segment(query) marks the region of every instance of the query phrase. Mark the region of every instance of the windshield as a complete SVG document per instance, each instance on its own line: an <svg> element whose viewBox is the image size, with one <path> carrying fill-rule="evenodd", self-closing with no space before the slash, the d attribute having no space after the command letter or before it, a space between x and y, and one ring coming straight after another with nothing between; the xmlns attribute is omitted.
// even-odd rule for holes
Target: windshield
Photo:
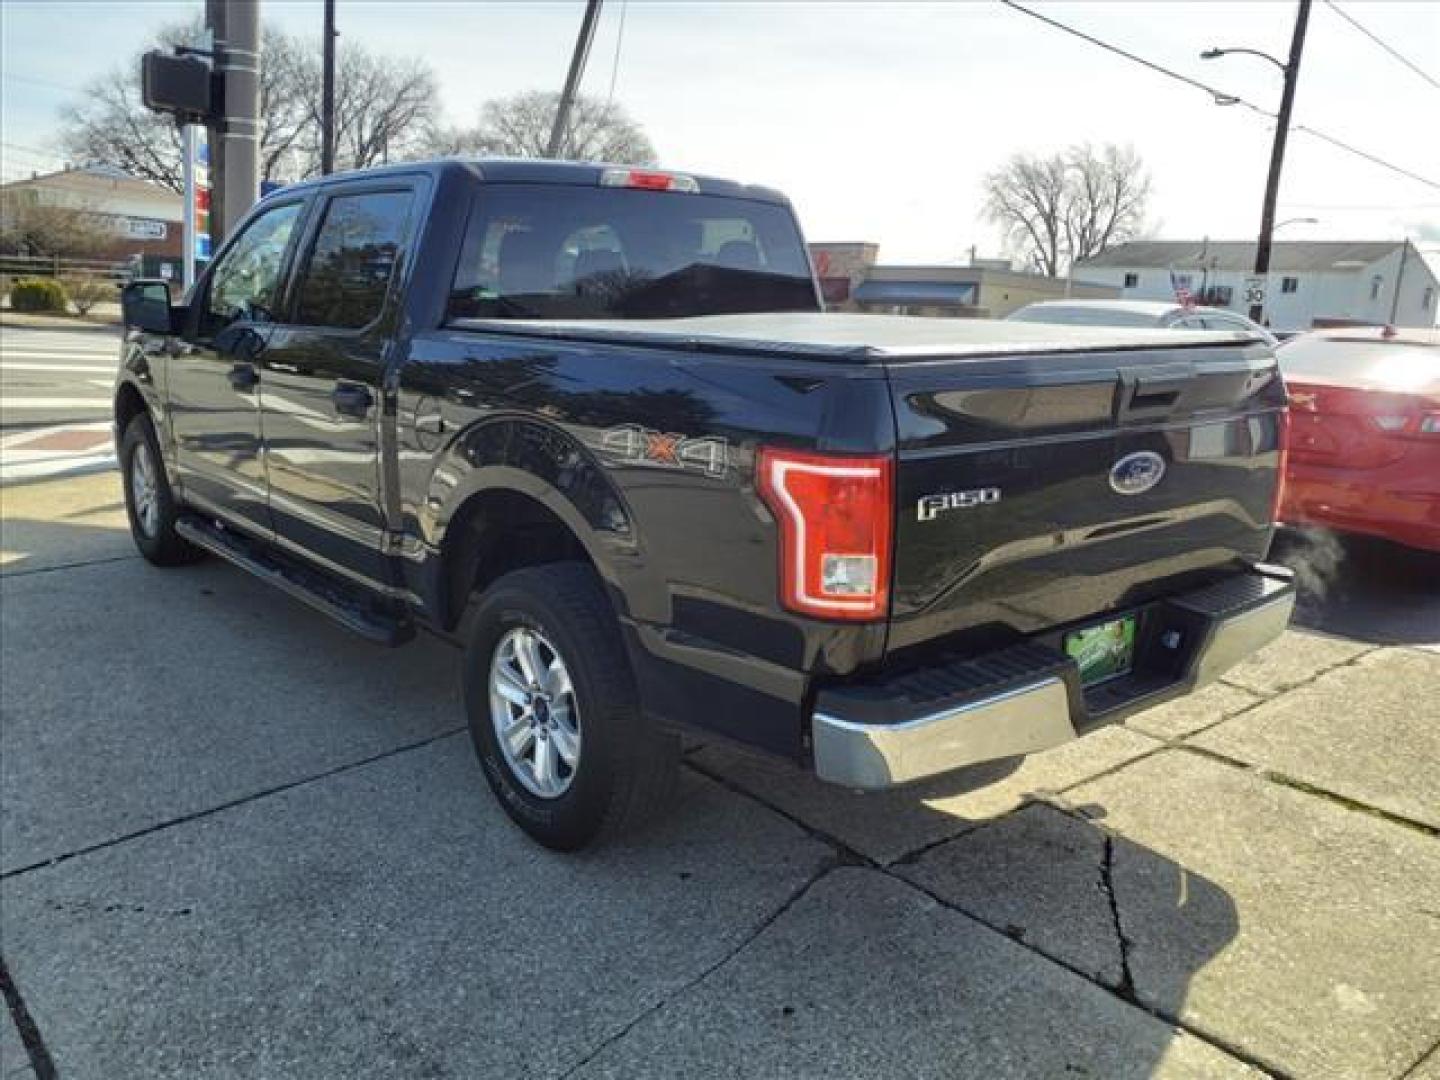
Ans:
<svg viewBox="0 0 1440 1080"><path fill-rule="evenodd" d="M759 312L820 310L804 247L791 211L786 206L737 198L616 188L516 184L482 186L476 197L448 305L449 318L637 319Z"/></svg>

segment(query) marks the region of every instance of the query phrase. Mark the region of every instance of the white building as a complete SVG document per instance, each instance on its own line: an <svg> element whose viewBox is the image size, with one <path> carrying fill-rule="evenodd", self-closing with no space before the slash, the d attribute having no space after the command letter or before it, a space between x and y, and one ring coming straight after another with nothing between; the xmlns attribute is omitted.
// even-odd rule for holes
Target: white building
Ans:
<svg viewBox="0 0 1440 1080"><path fill-rule="evenodd" d="M95 250L89 253L97 256L113 251L180 254L183 198L169 189L128 174L110 165L91 165L40 175L0 185L0 218L5 220L23 206L50 207L86 215L96 230Z"/></svg>
<svg viewBox="0 0 1440 1080"><path fill-rule="evenodd" d="M1276 330L1301 330L1316 326L1358 324L1436 327L1440 297L1440 247L1419 247L1408 241L1349 242L1337 241L1278 241L1273 245L1266 291L1265 321ZM1086 280L1116 285L1127 299L1172 300L1177 287L1186 289L1198 302L1246 313L1245 280L1253 274L1254 242L1178 241L1139 241L1123 244L1076 264L1075 274Z"/></svg>

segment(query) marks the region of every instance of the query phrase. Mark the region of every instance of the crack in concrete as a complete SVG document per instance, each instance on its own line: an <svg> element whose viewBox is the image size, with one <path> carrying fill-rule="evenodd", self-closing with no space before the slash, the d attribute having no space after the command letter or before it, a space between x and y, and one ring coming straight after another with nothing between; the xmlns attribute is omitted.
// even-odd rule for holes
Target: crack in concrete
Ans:
<svg viewBox="0 0 1440 1080"><path fill-rule="evenodd" d="M12 1020L18 1031L36 1080L56 1080L58 1073L44 1040L15 983L2 956L0 956L0 992L3 996Z"/></svg>
<svg viewBox="0 0 1440 1080"><path fill-rule="evenodd" d="M1261 780L1330 802L1351 811L1367 815L1430 837L1440 837L1440 828L1372 805L1259 764L1245 761L1208 748L1180 742L1170 744L1168 748L1198 756L1235 769L1253 774Z"/></svg>
<svg viewBox="0 0 1440 1080"><path fill-rule="evenodd" d="M1274 1065L1263 1062L1245 1050L1146 1003L1135 994L1129 963L1129 941L1123 934L1111 880L1113 866L1112 833L1057 794L1042 799L1032 798L996 817L977 823L957 835L925 846L926 851L998 823L1026 809L1040 804L1100 830L1106 837L1101 886L1110 898L1112 916L1122 951L1122 991L1094 978L1091 974L1011 933L1010 929L962 907L918 881L901 876L894 870L913 861L908 858L884 865L810 825L779 806L690 760L685 765L743 798L749 799L797 826L809 836L834 847L836 863L827 870L849 865L870 869L928 897L934 903L1000 935L1031 954L1066 971L1100 990L1246 1065L1265 1076L1287 1080L1289 1075ZM1096 777L1114 772L1167 749L1158 746L1156 751L1097 773ZM749 942L734 950L737 955ZM567 1080L573 1069L558 1080ZM784 913L778 910L771 922ZM623 1031L605 1045L623 1036Z"/></svg>
<svg viewBox="0 0 1440 1080"><path fill-rule="evenodd" d="M27 569L20 568L6 571L0 571L0 582L10 579L16 579L71 569L84 568L140 559L139 554L122 555Z"/></svg>
<svg viewBox="0 0 1440 1080"><path fill-rule="evenodd" d="M1121 969L1120 982L1116 992L1125 999L1133 1002L1137 1000L1130 958L1131 943L1124 933L1114 881L1114 856L1115 838L1110 832L1105 831L1104 847L1100 866L1099 885L1107 900L1116 939Z"/></svg>
<svg viewBox="0 0 1440 1080"><path fill-rule="evenodd" d="M56 856L0 873L0 882L61 864L76 858L123 844L234 808L307 785L451 738L466 731L465 727L456 727L434 735L360 759L342 764L312 775L263 789L199 810L154 824Z"/></svg>
<svg viewBox="0 0 1440 1080"><path fill-rule="evenodd" d="M1421 1067L1425 1065L1433 1058L1440 1059L1440 1041L1437 1041L1434 1045L1422 1053L1418 1059L1400 1075L1399 1080L1405 1080L1417 1074Z"/></svg>
<svg viewBox="0 0 1440 1080"><path fill-rule="evenodd" d="M1356 666L1360 660L1390 646L1380 645L1373 645L1350 657L1319 670L1300 682L1272 691L1258 690L1252 687L1231 681L1227 676L1222 675L1217 681L1226 686L1260 696L1262 701L1241 711L1245 712L1266 702L1277 700L1295 691L1310 685L1327 674L1345 667ZM1330 640L1351 640L1340 638L1333 638Z"/></svg>
<svg viewBox="0 0 1440 1080"><path fill-rule="evenodd" d="M640 1010L632 1018L601 1041L575 1063L557 1075L556 1080L567 1080L593 1061L608 1048L621 1040L644 1021L703 982L738 956L799 902L817 883L838 867L845 865L845 861L838 852L821 862L820 866L768 915L763 918L731 948L720 957L681 985Z"/></svg>

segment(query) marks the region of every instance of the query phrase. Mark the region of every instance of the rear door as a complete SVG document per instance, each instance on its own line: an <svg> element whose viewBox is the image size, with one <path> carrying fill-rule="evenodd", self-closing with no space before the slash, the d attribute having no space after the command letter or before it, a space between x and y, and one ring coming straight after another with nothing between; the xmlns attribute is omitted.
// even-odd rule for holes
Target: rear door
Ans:
<svg viewBox="0 0 1440 1080"><path fill-rule="evenodd" d="M190 305L189 321L177 351L167 362L168 408L179 476L187 501L268 536L271 530L261 449L261 424L258 363L273 333L285 272L302 229L305 200L281 200L257 214L223 250Z"/></svg>
<svg viewBox="0 0 1440 1080"><path fill-rule="evenodd" d="M953 634L956 645L997 646L1026 634L1137 603L1264 555L1269 539L1283 389L1270 350L1261 345L1190 346L894 364L890 368L899 438L892 650Z"/></svg>
<svg viewBox="0 0 1440 1080"><path fill-rule="evenodd" d="M316 209L316 226L310 230L299 262L285 323L275 328L263 358L264 437L271 512L280 541L338 570L378 583L386 580L382 544L386 521L380 473L385 370L395 326L399 275L409 249L417 208L417 180L388 179L336 189Z"/></svg>

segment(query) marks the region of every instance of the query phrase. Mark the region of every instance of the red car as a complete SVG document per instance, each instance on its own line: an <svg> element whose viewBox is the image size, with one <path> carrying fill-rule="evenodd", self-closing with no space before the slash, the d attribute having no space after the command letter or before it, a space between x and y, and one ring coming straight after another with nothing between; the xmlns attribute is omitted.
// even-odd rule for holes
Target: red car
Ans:
<svg viewBox="0 0 1440 1080"><path fill-rule="evenodd" d="M1287 464L1279 518L1288 525L1312 524L1346 532L1374 535L1417 548L1440 552L1440 330L1386 328L1333 329L1304 334L1282 344L1276 352L1291 396Z"/></svg>

